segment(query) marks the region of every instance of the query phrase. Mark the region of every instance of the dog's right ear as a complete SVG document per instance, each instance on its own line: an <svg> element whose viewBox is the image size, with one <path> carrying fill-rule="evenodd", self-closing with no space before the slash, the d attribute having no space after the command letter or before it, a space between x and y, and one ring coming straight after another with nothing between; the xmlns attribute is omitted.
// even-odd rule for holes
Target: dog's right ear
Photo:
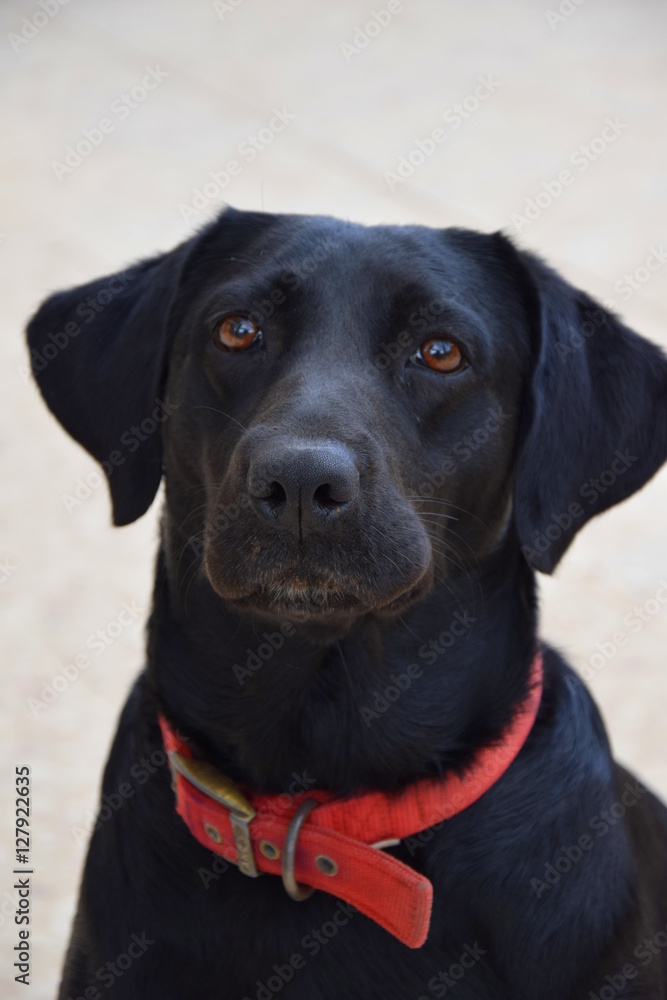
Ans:
<svg viewBox="0 0 667 1000"><path fill-rule="evenodd" d="M579 529L590 519L637 492L667 461L667 358L659 347L629 329L617 316L573 286L531 253L514 250L515 275L523 291L532 329L533 367L524 431L519 444L515 468L514 517L523 555L533 568L551 574ZM508 262L509 241L499 237Z"/></svg>
<svg viewBox="0 0 667 1000"><path fill-rule="evenodd" d="M149 259L121 272L49 297L28 324L27 335L33 373L46 403L67 431L102 465L108 479L116 526L133 522L147 510L155 496L162 476L162 424L168 413L163 396L171 338L169 319L183 263L193 241L188 241L171 252Z"/></svg>

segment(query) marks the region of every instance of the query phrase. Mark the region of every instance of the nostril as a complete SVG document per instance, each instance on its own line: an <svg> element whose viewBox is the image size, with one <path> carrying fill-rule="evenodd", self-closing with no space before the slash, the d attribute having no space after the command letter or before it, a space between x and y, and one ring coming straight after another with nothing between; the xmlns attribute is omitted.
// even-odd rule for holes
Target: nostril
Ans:
<svg viewBox="0 0 667 1000"><path fill-rule="evenodd" d="M314 505L321 511L327 512L338 509L348 504L357 495L359 484L359 478L356 468L344 469L337 475L333 475L330 480L317 486L312 495Z"/></svg>
<svg viewBox="0 0 667 1000"><path fill-rule="evenodd" d="M287 496L285 489L278 481L272 481L268 486L268 491L263 498L273 506L277 506L286 502Z"/></svg>
<svg viewBox="0 0 667 1000"><path fill-rule="evenodd" d="M336 499L331 484L327 483L317 487L313 495L313 499L316 505L324 509L333 509L348 501L345 499Z"/></svg>
<svg viewBox="0 0 667 1000"><path fill-rule="evenodd" d="M265 484L261 490L252 491L251 495L255 500L260 501L263 507L272 512L274 512L287 503L287 494L285 489L279 481L275 480Z"/></svg>
<svg viewBox="0 0 667 1000"><path fill-rule="evenodd" d="M247 493L257 514L277 526L298 533L325 525L339 514L350 510L351 504L359 492L360 479L354 456L344 446L327 443L297 441L285 447L271 441L251 457L246 478Z"/></svg>

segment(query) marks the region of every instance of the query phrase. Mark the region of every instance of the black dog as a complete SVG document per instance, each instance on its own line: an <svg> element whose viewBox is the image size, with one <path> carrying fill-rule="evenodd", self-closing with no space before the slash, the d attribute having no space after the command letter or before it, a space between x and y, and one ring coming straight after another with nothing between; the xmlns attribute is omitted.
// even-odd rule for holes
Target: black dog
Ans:
<svg viewBox="0 0 667 1000"><path fill-rule="evenodd" d="M502 235L409 227L365 228L336 220L230 211L176 250L46 301L28 327L33 367L45 400L63 425L106 469L116 525L131 523L149 508L164 474L166 494L147 662L126 704L104 777L103 795L122 797L122 808L102 810L93 835L60 997L186 1000L287 997L303 1000L409 1000L449 996L464 1000L574 1000L667 997L667 810L612 760L602 721L584 685L553 649L543 650L544 682L538 716L517 758L478 800L424 831L428 816L395 846L362 851L364 863L434 889L433 915L425 944L408 947L380 925L394 903L381 882L352 881L375 920L344 902L345 863L319 855L316 862L331 888L297 904L284 890L279 873L295 874L287 845L248 842L241 799L234 836L241 866L277 872L250 879L216 852L219 830L209 822L207 849L176 813L171 778L191 767L190 791L217 779L211 765L239 784L247 797L273 796L296 838L313 836L318 816L293 813L334 792L353 816L357 794L375 789L377 802L460 778L464 789L480 771L481 748L501 746L540 685L534 569L550 574L583 523L638 490L667 459L667 362L662 352ZM168 767L158 714L185 739Z"/></svg>

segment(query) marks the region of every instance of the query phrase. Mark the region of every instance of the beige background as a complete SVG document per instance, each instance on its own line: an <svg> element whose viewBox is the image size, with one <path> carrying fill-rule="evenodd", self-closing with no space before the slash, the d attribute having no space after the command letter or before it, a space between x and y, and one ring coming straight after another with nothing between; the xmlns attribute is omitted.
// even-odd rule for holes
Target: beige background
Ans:
<svg viewBox="0 0 667 1000"><path fill-rule="evenodd" d="M2 781L0 896L0 986L4 997L28 995L13 982L11 948L13 765L30 764L33 784L33 1000L53 997L84 851L80 832L96 800L100 772L126 690L142 661L143 615L35 718L27 703L84 648L87 636L115 619L122 600L148 607L158 505L136 525L113 531L104 486L68 511L62 498L95 469L91 459L59 429L25 378L21 331L26 318L47 292L115 270L136 257L171 247L223 203L221 196L188 223L179 208L229 160L247 135L267 125L274 107L287 107L297 119L233 179L223 196L236 207L334 214L361 221L512 228L512 217L564 168L576 179L520 236L521 243L542 252L573 281L616 306L636 329L667 345L665 265L625 301L614 285L643 264L652 247L667 243L664 197L664 76L660 67L665 29L665 5L649 0L586 0L553 26L548 19L549 2L407 2L380 33L347 59L341 48L384 2L238 0L217 12L212 2L70 0L25 44L11 40L41 8L35 3L4 2L0 15L4 96L1 113L6 164L0 217L2 278L2 522L0 589L3 616ZM557 641L580 669L634 608L653 598L667 573L667 470L636 497L586 528L554 578L543 582L544 635ZM661 608L594 677L590 685L603 710L618 755L652 786L667 795L665 752L667 605ZM391 192L383 174L438 126L449 137L410 178ZM76 169L58 181L51 165L106 116L115 127ZM568 162L579 146L598 137L608 117L628 126L583 173ZM457 130L443 123L443 113L473 93L481 75L500 83ZM122 122L111 106L145 76L147 66L169 74Z"/></svg>

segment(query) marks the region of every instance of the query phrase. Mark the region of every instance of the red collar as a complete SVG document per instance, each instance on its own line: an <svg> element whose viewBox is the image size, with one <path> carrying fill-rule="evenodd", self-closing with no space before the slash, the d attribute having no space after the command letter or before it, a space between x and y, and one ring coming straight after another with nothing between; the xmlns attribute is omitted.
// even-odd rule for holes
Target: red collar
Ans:
<svg viewBox="0 0 667 1000"><path fill-rule="evenodd" d="M412 949L424 944L429 928L433 891L430 881L380 848L417 834L460 813L480 798L507 770L523 746L531 730L540 705L543 682L542 655L538 652L533 660L529 692L497 745L487 746L476 755L463 777L450 773L443 779L424 777L398 793L370 791L343 799L330 792L317 791L288 795L246 794L210 764L195 760L185 742L161 714L159 720L172 771L177 811L197 840L253 877L264 872L282 876L292 898L306 898L314 888L326 891L351 904Z"/></svg>

